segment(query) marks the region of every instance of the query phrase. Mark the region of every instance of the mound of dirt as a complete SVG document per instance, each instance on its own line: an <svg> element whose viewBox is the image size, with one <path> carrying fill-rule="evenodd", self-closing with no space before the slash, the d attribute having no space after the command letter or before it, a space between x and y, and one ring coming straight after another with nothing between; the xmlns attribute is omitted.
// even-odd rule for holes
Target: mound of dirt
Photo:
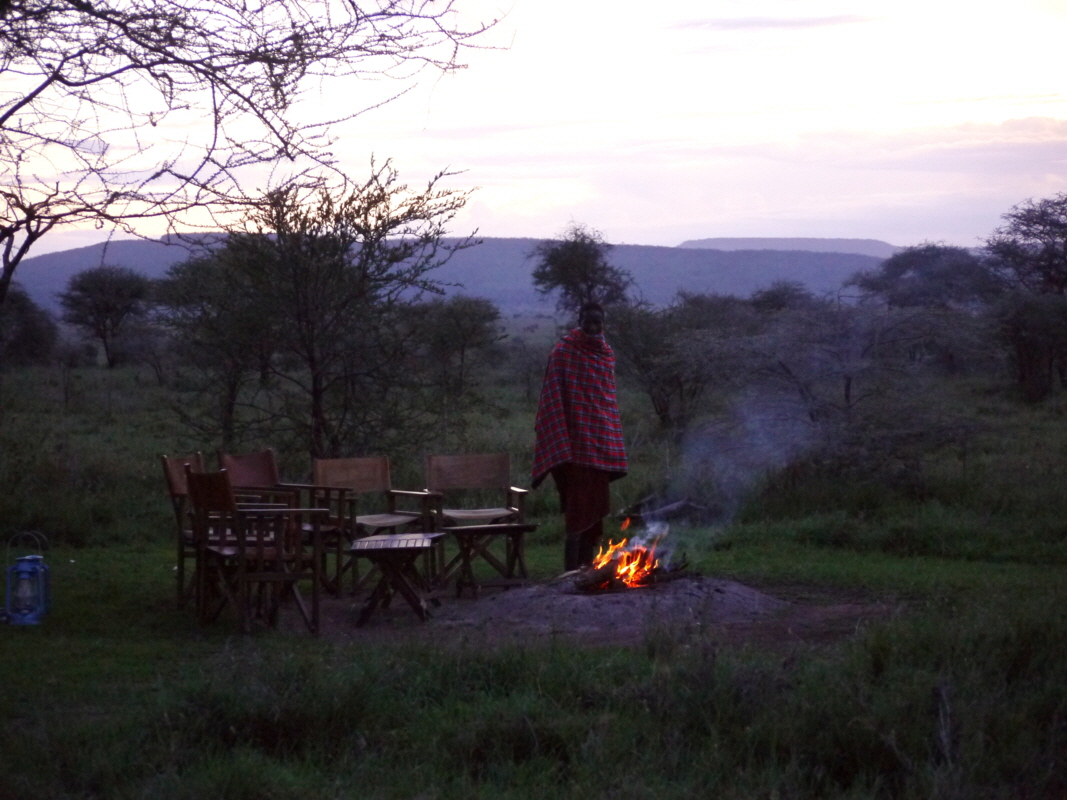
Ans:
<svg viewBox="0 0 1067 800"><path fill-rule="evenodd" d="M897 608L891 604L866 600L812 587L782 587L781 592L766 592L729 580L692 575L651 586L615 592L581 593L566 578L504 590L485 589L477 599L445 593L428 621L422 622L400 596L394 597L389 607L376 611L363 627L355 627L363 598L324 598L321 636L347 640L421 640L490 644L551 642L560 639L587 645L638 645L655 631L699 632L726 643L773 645L833 642L853 634L866 622L889 617ZM301 621L289 614L284 623L302 628Z"/></svg>

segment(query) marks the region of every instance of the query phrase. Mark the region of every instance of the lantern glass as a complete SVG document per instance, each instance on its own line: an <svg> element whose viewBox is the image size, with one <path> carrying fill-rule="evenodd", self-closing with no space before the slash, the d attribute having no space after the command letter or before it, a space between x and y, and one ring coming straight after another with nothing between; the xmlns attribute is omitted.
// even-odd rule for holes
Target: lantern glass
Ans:
<svg viewBox="0 0 1067 800"><path fill-rule="evenodd" d="M39 554L17 559L15 564L8 568L5 608L9 622L13 624L30 625L37 624L48 610L50 603L50 592L49 569Z"/></svg>
<svg viewBox="0 0 1067 800"><path fill-rule="evenodd" d="M38 586L32 575L24 571L18 571L13 608L13 612L25 614L33 611L37 606L39 601L38 594Z"/></svg>

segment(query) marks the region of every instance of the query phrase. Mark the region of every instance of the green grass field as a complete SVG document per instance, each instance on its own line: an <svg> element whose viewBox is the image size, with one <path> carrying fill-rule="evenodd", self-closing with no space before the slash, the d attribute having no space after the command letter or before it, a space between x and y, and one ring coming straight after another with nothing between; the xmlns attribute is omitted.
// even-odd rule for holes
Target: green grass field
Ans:
<svg viewBox="0 0 1067 800"><path fill-rule="evenodd" d="M768 481L731 526L681 531L690 562L702 572L763 587L831 587L898 601L907 611L834 645L791 647L727 646L710 631L650 629L641 647L515 646L489 651L455 645L337 643L297 633L240 634L231 619L200 629L189 612L173 608L173 528L156 454L208 448L173 426L158 389L132 371L88 372L68 379L44 371L3 376L0 473L9 488L0 507L4 535L31 528L49 534L55 608L39 627L0 627L0 799L117 798L684 798L1061 798L1067 796L1067 588L1063 579L1067 518L1067 434L1062 397L1034 408L973 382L953 387L954 403L983 424L965 452L929 453L919 486L818 480L789 484ZM531 541L529 559L537 576L548 577L559 563L559 528L549 496L532 505L541 529ZM471 446L524 447L528 408L471 435ZM649 439L617 500L629 502L651 484L666 455Z"/></svg>

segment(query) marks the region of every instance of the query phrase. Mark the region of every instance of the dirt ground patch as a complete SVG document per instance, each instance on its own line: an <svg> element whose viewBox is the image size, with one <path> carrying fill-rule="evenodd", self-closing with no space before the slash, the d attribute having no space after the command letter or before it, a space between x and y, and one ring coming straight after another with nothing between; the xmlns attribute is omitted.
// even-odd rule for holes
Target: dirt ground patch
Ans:
<svg viewBox="0 0 1067 800"><path fill-rule="evenodd" d="M533 644L564 640L578 644L631 646L641 644L651 633L669 631L699 633L725 643L776 646L831 643L849 637L870 622L886 619L901 610L898 605L824 587L798 586L770 587L762 591L733 581L691 574L662 584L619 592L586 594L576 590L568 578L503 590L487 589L476 599L444 593L428 621L422 622L400 596L394 597L388 608L378 610L363 627L355 626L363 597L326 598L323 603L321 636L335 640L452 642L478 645ZM299 619L288 618L284 624L302 626Z"/></svg>

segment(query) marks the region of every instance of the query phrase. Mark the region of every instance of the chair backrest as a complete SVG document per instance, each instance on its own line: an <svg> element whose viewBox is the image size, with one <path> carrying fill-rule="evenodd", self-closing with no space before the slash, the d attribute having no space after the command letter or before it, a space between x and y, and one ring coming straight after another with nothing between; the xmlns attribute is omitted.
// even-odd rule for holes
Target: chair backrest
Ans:
<svg viewBox="0 0 1067 800"><path fill-rule="evenodd" d="M273 449L269 448L261 451L239 455L231 454L219 451L218 455L219 467L227 472L232 487L273 487L281 483L280 474Z"/></svg>
<svg viewBox="0 0 1067 800"><path fill-rule="evenodd" d="M231 482L228 473L224 470L217 472L195 472L187 464L185 473L189 501L195 513L229 513L237 511L237 505Z"/></svg>
<svg viewBox="0 0 1067 800"><path fill-rule="evenodd" d="M313 483L318 486L334 487L347 489L357 493L388 492L391 488L389 457L381 456L333 459L313 459Z"/></svg>
<svg viewBox="0 0 1067 800"><path fill-rule="evenodd" d="M185 471L187 465L194 471L203 472L203 456L199 451L185 456L172 457L162 454L161 459L168 490L179 531L184 536L191 523L191 511L188 500L188 489Z"/></svg>
<svg viewBox="0 0 1067 800"><path fill-rule="evenodd" d="M263 560L268 547L283 548L289 553L296 553L300 544L300 529L284 511L276 508L266 509L245 509L239 512L234 488L226 470L196 473L187 466L185 471L189 492L189 500L193 513L195 535L202 544L213 536L236 544L238 557Z"/></svg>
<svg viewBox="0 0 1067 800"><path fill-rule="evenodd" d="M427 455L425 463L426 488L432 491L447 491L457 489L494 489L507 490L511 484L510 458L508 452L485 454L453 455Z"/></svg>
<svg viewBox="0 0 1067 800"><path fill-rule="evenodd" d="M194 472L204 472L203 456L199 451L185 456L172 457L162 454L161 459L168 490L173 501L186 498L188 493L185 471L185 466L189 465Z"/></svg>

